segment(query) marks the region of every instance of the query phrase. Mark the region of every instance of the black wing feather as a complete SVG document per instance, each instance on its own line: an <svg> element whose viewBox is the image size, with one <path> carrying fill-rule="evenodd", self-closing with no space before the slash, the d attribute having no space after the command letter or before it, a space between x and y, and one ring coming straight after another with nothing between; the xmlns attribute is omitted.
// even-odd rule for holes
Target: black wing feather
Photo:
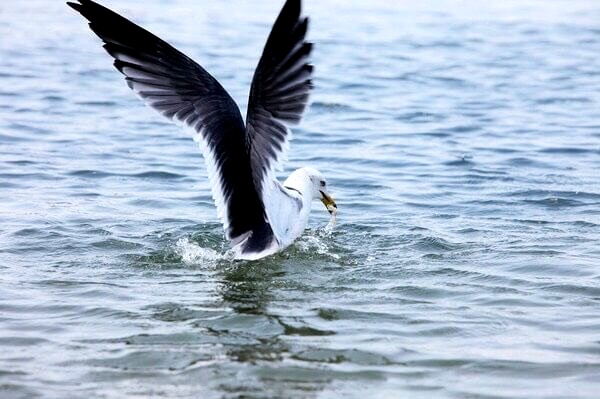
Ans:
<svg viewBox="0 0 600 399"><path fill-rule="evenodd" d="M221 188L226 209L227 237L233 240L249 232L255 238L248 242L247 248L254 251L270 243L272 236L271 228L266 224L263 204L253 183L244 124L237 106L230 96L216 80L198 64L181 52L151 33L110 10L90 0L67 3L90 22L89 26L105 43L103 47L115 59L114 66L126 76L127 85L134 90L151 106L167 117L179 120L192 127L201 134L216 163L217 178Z"/></svg>
<svg viewBox="0 0 600 399"><path fill-rule="evenodd" d="M255 72L251 87L246 122L247 138L249 145L254 184L262 195L262 184L265 177L273 168L274 164L280 160L288 138L287 125L299 122L306 107L312 85L311 77L313 68L307 62L312 49L312 44L305 41L309 18L300 18L301 8L301 0L288 0L281 11L272 29Z"/></svg>

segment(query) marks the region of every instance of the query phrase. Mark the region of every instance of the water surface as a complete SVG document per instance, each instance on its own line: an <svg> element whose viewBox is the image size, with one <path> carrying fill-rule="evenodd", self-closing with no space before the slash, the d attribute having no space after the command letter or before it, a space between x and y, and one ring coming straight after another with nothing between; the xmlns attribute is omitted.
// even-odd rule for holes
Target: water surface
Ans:
<svg viewBox="0 0 600 399"><path fill-rule="evenodd" d="M302 125L294 130L290 159L280 177L306 164L321 170L328 179L340 210L337 230L330 234L324 231L329 215L316 203L307 232L287 251L262 261L246 263L230 260L211 197L202 157L192 138L145 106L129 91L81 17L59 1L33 0L0 4L0 394L1 398L246 397L269 398L595 398L600 390L600 6L594 1L435 2L426 6L409 2L305 1L310 16L316 75L313 103ZM107 0L108 4L169 41L201 63L223 83L244 110L252 72L281 1L194 2L154 0L143 2Z"/></svg>

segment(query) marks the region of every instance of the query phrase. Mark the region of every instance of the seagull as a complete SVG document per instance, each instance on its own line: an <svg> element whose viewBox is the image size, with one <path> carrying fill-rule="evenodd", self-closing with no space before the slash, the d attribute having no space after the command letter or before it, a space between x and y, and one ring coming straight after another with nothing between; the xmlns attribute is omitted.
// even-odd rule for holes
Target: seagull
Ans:
<svg viewBox="0 0 600 399"><path fill-rule="evenodd" d="M308 24L308 17L301 18L301 0L287 0L272 28L252 80L245 123L235 102L218 81L196 62L160 38L109 9L91 0L66 3L89 21L89 27L104 42L103 47L114 60L114 67L124 75L127 85L148 105L166 117L181 122L194 131L203 153L219 218L223 223L225 234L237 259L254 260L269 256L286 248L302 234L307 224L313 199L321 200L334 219L338 207L327 191L327 182L318 170L308 167L297 169L282 184L276 179L275 170L285 158L291 133L289 127L300 122L313 86L311 80L313 68L308 59L313 45L305 40Z"/></svg>

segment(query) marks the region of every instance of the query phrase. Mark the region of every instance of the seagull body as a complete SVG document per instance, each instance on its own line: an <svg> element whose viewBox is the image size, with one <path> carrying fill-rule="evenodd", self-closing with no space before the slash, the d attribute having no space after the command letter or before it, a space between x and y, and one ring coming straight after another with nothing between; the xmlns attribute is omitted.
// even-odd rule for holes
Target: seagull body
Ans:
<svg viewBox="0 0 600 399"><path fill-rule="evenodd" d="M305 41L308 19L300 17L301 0L287 0L270 33L252 81L245 124L235 102L215 78L190 58L156 36L114 12L90 0L66 3L89 21L89 26L104 42L103 48L115 59L114 66L124 75L128 86L150 106L168 118L182 122L196 132L206 163L219 218L223 222L225 233L239 259L257 259L270 255L287 247L303 232L307 224L313 199L320 199L331 213L336 212L336 204L326 191L326 182L319 171L312 168L302 168L293 172L282 185L276 178L274 170L285 156L290 136L289 125L300 123L312 85L312 66L307 62L313 45Z"/></svg>

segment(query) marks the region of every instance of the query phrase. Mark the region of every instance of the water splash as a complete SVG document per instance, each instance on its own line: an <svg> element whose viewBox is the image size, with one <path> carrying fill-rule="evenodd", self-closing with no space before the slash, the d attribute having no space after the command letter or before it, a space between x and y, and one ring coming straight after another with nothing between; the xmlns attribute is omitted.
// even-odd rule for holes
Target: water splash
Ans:
<svg viewBox="0 0 600 399"><path fill-rule="evenodd" d="M331 217L328 223L324 228L323 231L329 234L330 236L335 227L337 222L336 218L337 210L334 210L332 214L331 212Z"/></svg>
<svg viewBox="0 0 600 399"><path fill-rule="evenodd" d="M299 252L305 254L315 254L328 256L336 260L340 260L340 255L333 252L328 243L331 238L331 230L323 229L324 230L310 231L306 233L298 239L296 241L293 246Z"/></svg>
<svg viewBox="0 0 600 399"><path fill-rule="evenodd" d="M229 251L222 253L210 248L202 247L188 237L183 237L178 240L175 245L175 253L181 257L184 264L189 265L196 265L200 264L205 265L208 263L210 265L216 265L218 262L223 260L230 261L234 260L233 252Z"/></svg>

